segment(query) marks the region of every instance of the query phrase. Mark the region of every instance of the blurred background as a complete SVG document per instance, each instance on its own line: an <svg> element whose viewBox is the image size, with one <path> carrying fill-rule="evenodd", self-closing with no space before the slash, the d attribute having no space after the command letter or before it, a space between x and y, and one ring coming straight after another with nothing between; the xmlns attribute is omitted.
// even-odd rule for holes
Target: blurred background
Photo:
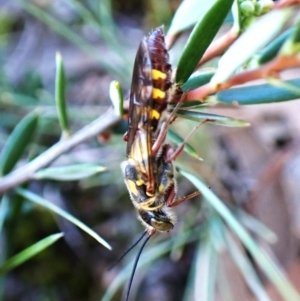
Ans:
<svg viewBox="0 0 300 301"><path fill-rule="evenodd" d="M20 0L0 1L0 149L20 119L36 107L41 107L43 111L37 135L27 154L29 159L41 153L59 140L61 134L54 101L55 73L55 55L58 50L64 59L67 82L67 100L72 132L75 132L105 112L110 105L109 88L111 80L119 80L127 97L130 86L132 69L137 48L142 37L152 29L164 23L167 29L180 2L176 0L145 1L43 0L26 1ZM127 281L130 271L124 267L136 256L136 250L111 270L107 270L144 230L138 222L121 174L120 164L125 158L125 144L122 137L126 129L126 121L115 126L111 132L76 147L56 160L53 165L61 166L79 163L95 163L108 167L106 172L78 181L33 181L28 185L31 190L71 213L92 228L112 245L114 251L109 251L72 224L16 196L12 198L5 223L5 230L1 236L1 258L10 257L46 236L60 231L66 233L64 238L21 266L2 276L0 294L2 301L90 301L101 300L116 277L122 274ZM235 108L222 106L206 109L210 112L243 119L251 123L252 127L239 129L203 125L190 142L205 162L200 162L184 154L178 158L178 163L200 171L206 183L235 213L237 217L267 251L279 267L286 268L296 287L300 287L299 241L300 231L299 183L300 171L299 135L300 129L299 114L300 102L292 102ZM208 219L215 215L198 197L175 208L178 219L175 229L169 233L154 235L142 256L149 259L148 266L135 277L131 300L159 301L202 300L188 296L191 283L199 241L207 235ZM246 285L242 273L221 244L216 262L220 263L217 279L223 284L228 282L227 290L218 285L215 300L256 300ZM270 293L271 300L282 300L237 241L238 247L257 272L262 282ZM255 232L259 228L251 216L258 219L276 234L277 238L269 234L269 244ZM183 138L195 124L180 120L171 127ZM179 177L179 196L186 195L196 190L191 184ZM186 39L184 35L171 51L171 61L176 63ZM284 78L291 78L300 73L298 69L284 74ZM120 300L123 292L119 289L111 300ZM232 297L224 297L224 291Z"/></svg>

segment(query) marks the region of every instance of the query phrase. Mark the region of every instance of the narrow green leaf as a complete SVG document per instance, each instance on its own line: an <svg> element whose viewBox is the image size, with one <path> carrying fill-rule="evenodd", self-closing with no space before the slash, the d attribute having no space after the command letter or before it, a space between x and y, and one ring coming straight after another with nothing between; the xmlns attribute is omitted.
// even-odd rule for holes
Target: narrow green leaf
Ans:
<svg viewBox="0 0 300 301"><path fill-rule="evenodd" d="M208 209L210 213L208 216L208 235L210 236L211 242L213 246L220 254L224 252L226 249L224 237L225 224L224 223L220 218L220 217L210 205Z"/></svg>
<svg viewBox="0 0 300 301"><path fill-rule="evenodd" d="M179 110L176 112L176 116L186 119L199 122L204 121L218 125L226 126L231 127L246 127L250 125L249 123L240 119L237 119L225 116L200 112L196 111L186 110Z"/></svg>
<svg viewBox="0 0 300 301"><path fill-rule="evenodd" d="M58 167L54 167L42 169L35 173L33 177L35 179L50 179L62 181L71 181L78 180L89 177L93 175L97 174L106 170L106 168L95 164L78 164L74 165Z"/></svg>
<svg viewBox="0 0 300 301"><path fill-rule="evenodd" d="M224 248L220 246L224 246L223 237L223 230L218 226L222 223L218 223L219 218L212 209L205 206L204 210L208 209L205 222L204 222L202 231L198 233L199 237L198 244L192 264L189 273L188 279L186 284L184 296L182 301L199 300L215 301L216 281L219 275L219 266L223 261L219 262L219 258ZM222 295L222 301L226 301L225 300Z"/></svg>
<svg viewBox="0 0 300 301"><path fill-rule="evenodd" d="M297 95L300 95L300 87L297 86L292 84L287 81L284 81L280 79L273 77L269 77L268 79L267 77L268 84L269 82L272 86L277 87L282 89L286 89L288 91Z"/></svg>
<svg viewBox="0 0 300 301"><path fill-rule="evenodd" d="M232 284L231 280L228 274L227 262L224 260L220 260L218 267L218 272L217 285L220 296L222 296L222 301L237 301L233 296L232 288L230 284ZM186 300L189 301L191 300Z"/></svg>
<svg viewBox="0 0 300 301"><path fill-rule="evenodd" d="M280 31L289 19L291 15L291 9L283 9L281 10L275 10L263 16L259 19L245 31L235 43L231 45L219 61L217 70L211 81L215 86L225 81L241 66L249 59L272 40Z"/></svg>
<svg viewBox="0 0 300 301"><path fill-rule="evenodd" d="M215 0L183 0L177 10L172 20L168 33L168 35L175 35L183 31L197 23L201 19L202 19L205 14L211 6Z"/></svg>
<svg viewBox="0 0 300 301"><path fill-rule="evenodd" d="M181 87L181 88L183 92L187 92L194 89L198 88L204 85L205 84L209 83L214 74L214 72L204 72L206 73L200 72L195 72Z"/></svg>
<svg viewBox="0 0 300 301"><path fill-rule="evenodd" d="M228 230L225 233L225 239L227 243L227 249L233 260L235 262L244 278L248 286L256 297L258 301L271 301L271 300L261 282L253 266L249 261L249 256L245 253L241 251L240 247L239 247Z"/></svg>
<svg viewBox="0 0 300 301"><path fill-rule="evenodd" d="M295 25L295 29L293 32L291 36L284 44L281 50L280 51L281 55L287 56L291 56L299 54L300 50L300 20L296 26Z"/></svg>
<svg viewBox="0 0 300 301"><path fill-rule="evenodd" d="M296 26L295 31L293 34L292 38L292 42L296 44L296 43L300 43L300 22L299 20Z"/></svg>
<svg viewBox="0 0 300 301"><path fill-rule="evenodd" d="M4 175L10 172L14 167L23 154L27 146L30 142L38 126L39 114L36 110L23 118L16 126L11 134L8 138L6 143L3 148L0 157L0 175Z"/></svg>
<svg viewBox="0 0 300 301"><path fill-rule="evenodd" d="M101 244L105 247L110 250L112 249L110 245L103 239L94 231L76 218L67 212L60 208L54 204L39 196L28 190L20 188L17 188L16 191L18 194L27 199L61 216L75 225L87 233L94 238Z"/></svg>
<svg viewBox="0 0 300 301"><path fill-rule="evenodd" d="M203 17L194 28L186 44L183 52L178 64L176 75L176 83L182 84L186 82L194 70L196 66L217 33L230 9L233 2L233 0L216 0L208 9L205 13Z"/></svg>
<svg viewBox="0 0 300 301"><path fill-rule="evenodd" d="M290 28L283 33L278 37L269 43L258 55L256 59L258 64L262 65L268 62L274 58L278 53L284 42L292 35L295 30L295 28Z"/></svg>
<svg viewBox="0 0 300 301"><path fill-rule="evenodd" d="M178 145L181 145L184 141L178 134L173 131L169 129L168 130L168 138ZM191 156L197 159L199 159L199 157L196 151L190 144L186 143L185 143L184 147L184 151Z"/></svg>
<svg viewBox="0 0 300 301"><path fill-rule="evenodd" d="M110 85L109 95L114 107L115 111L117 115L118 116L122 117L124 113L123 112L123 108L124 98L122 88L119 82L117 81L112 81Z"/></svg>
<svg viewBox="0 0 300 301"><path fill-rule="evenodd" d="M47 248L54 243L64 235L61 233L56 233L58 234L53 234L43 239L22 251L16 255L9 259L0 266L0 273L3 273L8 271L20 265L41 252Z"/></svg>
<svg viewBox="0 0 300 301"><path fill-rule="evenodd" d="M55 90L55 97L56 105L58 116L60 126L62 130L62 137L66 138L66 137L70 136L69 125L67 110L66 97L65 95L66 85L65 73L64 68L63 61L62 57L60 53L56 53L56 69Z"/></svg>
<svg viewBox="0 0 300 301"><path fill-rule="evenodd" d="M260 237L269 243L276 243L278 239L277 238L276 234L254 217L245 212L246 211L239 210L238 215L238 217L242 224L253 233Z"/></svg>
<svg viewBox="0 0 300 301"><path fill-rule="evenodd" d="M184 109L189 108L187 109L194 108L202 108L206 106L207 106L207 102L203 102L198 100L193 100L195 101L190 101L184 102L184 103L180 105L180 108ZM169 105L171 109L170 110L171 113L174 108L175 108L177 104L171 104Z"/></svg>
<svg viewBox="0 0 300 301"><path fill-rule="evenodd" d="M195 271L195 284L194 282L195 291L194 296L198 297L194 299L205 301L213 301L214 299L215 284L216 280L217 266L217 253L213 246L212 242L207 239L206 241L202 241L197 254L196 264ZM199 281L201 278L201 282Z"/></svg>
<svg viewBox="0 0 300 301"><path fill-rule="evenodd" d="M9 198L8 194L4 194L1 199L0 208L0 233L2 232L3 226L4 223L8 212L8 208Z"/></svg>
<svg viewBox="0 0 300 301"><path fill-rule="evenodd" d="M216 94L216 98L219 102L229 104L236 104L245 105L267 103L280 102L294 100L299 98L300 94L283 87L275 87L269 84L263 84L259 85L236 88L231 89L219 92ZM292 80L285 81L283 82L293 86L299 89L300 85L300 79L294 79Z"/></svg>
<svg viewBox="0 0 300 301"><path fill-rule="evenodd" d="M195 264L196 258L193 258L193 260L191 264L191 266L188 272L188 275L184 290L184 295L183 293L182 301L189 301L194 300L194 285L195 273L195 269L196 265Z"/></svg>
<svg viewBox="0 0 300 301"><path fill-rule="evenodd" d="M180 173L193 183L202 194L208 203L217 211L227 224L237 236L250 253L267 276L272 283L274 284L285 300L290 301L300 301L300 296L282 272L273 262L264 250L260 248L257 244L242 226L225 205L200 179L193 175L182 170L180 170Z"/></svg>

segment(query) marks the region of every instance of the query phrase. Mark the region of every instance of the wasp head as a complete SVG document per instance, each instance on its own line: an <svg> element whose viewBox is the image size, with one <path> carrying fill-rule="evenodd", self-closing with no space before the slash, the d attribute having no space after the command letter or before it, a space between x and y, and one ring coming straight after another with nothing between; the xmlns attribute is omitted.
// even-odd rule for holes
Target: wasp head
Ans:
<svg viewBox="0 0 300 301"><path fill-rule="evenodd" d="M138 167L139 165L131 158L126 161L122 162L121 167L123 172L125 183L128 189L132 202L137 210L138 216L144 226L151 231L156 230L163 232L171 230L174 226L176 219L174 215L167 206L174 198L176 194L176 184L174 178L174 169L172 163L164 161L162 156L160 159L156 160L157 164L154 173L156 183L154 193L147 192L147 178L139 171Z"/></svg>

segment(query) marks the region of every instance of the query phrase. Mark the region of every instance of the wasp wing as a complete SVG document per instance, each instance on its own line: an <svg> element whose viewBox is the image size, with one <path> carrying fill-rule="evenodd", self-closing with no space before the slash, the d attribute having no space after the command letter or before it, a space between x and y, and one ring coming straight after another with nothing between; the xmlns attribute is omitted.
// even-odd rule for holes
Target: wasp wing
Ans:
<svg viewBox="0 0 300 301"><path fill-rule="evenodd" d="M129 117L128 121L127 144L127 157L134 158L139 165L139 170L145 177L148 187L154 187L153 160L151 152L153 141L153 132L151 128L151 115L153 103L152 96L152 88L153 90L151 71L152 73L152 65L146 37L144 38L140 44L135 60L130 94Z"/></svg>

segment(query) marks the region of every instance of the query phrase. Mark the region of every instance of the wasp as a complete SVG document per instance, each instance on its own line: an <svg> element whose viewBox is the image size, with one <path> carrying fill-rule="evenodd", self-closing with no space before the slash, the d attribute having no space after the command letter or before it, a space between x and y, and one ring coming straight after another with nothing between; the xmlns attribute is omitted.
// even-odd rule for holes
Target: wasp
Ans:
<svg viewBox="0 0 300 301"><path fill-rule="evenodd" d="M177 198L177 186L174 174L175 172L173 162L179 152L174 151L170 145L165 143L167 128L175 117L168 114L168 105L176 103L182 97L182 92L178 87L174 87L171 80L172 70L167 49L165 44L163 27L158 27L141 41L135 58L129 102L128 121L128 129L124 136L127 146L126 150L127 160L120 163L126 185L132 202L136 209L138 217L144 226L149 236L141 248L134 266L128 288L126 300L128 299L130 288L137 263L143 248L148 240L156 231L165 232L169 231L173 228L176 221L176 217L171 208L190 198L199 194L198 192L182 198Z"/></svg>
<svg viewBox="0 0 300 301"><path fill-rule="evenodd" d="M122 162L121 166L126 184L132 201L137 210L138 217L146 228L147 232L152 236L157 230L162 232L171 230L174 226L176 219L175 215L171 212L170 208L176 204L177 187L174 175L174 169L172 161L170 159L173 151L171 146L164 143L166 132L164 125L167 120L167 108L171 94L171 76L172 70L169 61L169 55L165 45L163 27L158 27L142 40L138 49L134 65L129 104L128 130L123 137L127 142L127 160Z"/></svg>

